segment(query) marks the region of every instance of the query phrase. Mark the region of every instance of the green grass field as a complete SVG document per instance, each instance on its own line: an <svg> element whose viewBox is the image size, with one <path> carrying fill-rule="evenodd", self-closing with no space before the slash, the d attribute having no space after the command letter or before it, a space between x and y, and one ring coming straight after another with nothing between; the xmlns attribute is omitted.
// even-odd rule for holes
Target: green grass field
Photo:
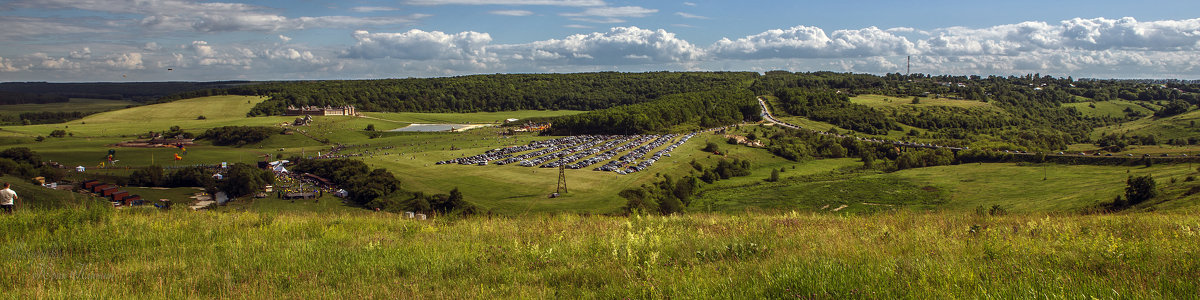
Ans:
<svg viewBox="0 0 1200 300"><path fill-rule="evenodd" d="M901 213L866 216L837 216L803 213L622 217L543 214L511 218L481 217L459 220L411 221L394 214L367 212L348 213L164 212L153 209L20 211L16 215L0 217L0 250L8 259L0 260L5 295L17 298L482 298L682 298L951 299L985 297L1000 298L1190 298L1200 293L1193 276L1200 268L1199 218L1194 214L1138 214L1099 216L1022 214L992 217L961 213Z"/></svg>
<svg viewBox="0 0 1200 300"><path fill-rule="evenodd" d="M902 98L879 95L874 95L869 94L855 96L850 99L852 103L861 104L877 108L895 108L906 107L917 108L935 106L942 106L966 108L974 108L997 109L989 103L975 100L955 100L944 98L921 97L918 104L911 104L912 98Z"/></svg>
<svg viewBox="0 0 1200 300"><path fill-rule="evenodd" d="M582 113L582 111L561 110L553 111L514 111L492 112L464 113L455 114L439 113L414 113L410 112L394 113L372 112L364 113L366 116L403 123L451 123L455 124L476 123L502 123L508 118L524 119L538 117L549 117L567 115Z"/></svg>
<svg viewBox="0 0 1200 300"><path fill-rule="evenodd" d="M140 105L140 103L124 100L95 99L81 98L71 98L68 102L39 104L28 104L0 105L0 115L16 115L21 113L30 112L98 112L122 109L127 107Z"/></svg>
<svg viewBox="0 0 1200 300"><path fill-rule="evenodd" d="M1151 116L1132 121L1110 126L1097 128L1092 135L1095 138L1108 134L1146 135L1151 134L1155 135L1161 143L1168 139L1177 138L1184 138L1200 136L1200 124L1193 125L1193 123L1200 123L1200 110L1195 110L1178 115L1165 118L1158 118Z"/></svg>
<svg viewBox="0 0 1200 300"><path fill-rule="evenodd" d="M1200 186L1194 182L1169 183L1171 178L1181 180L1188 176L1200 176L1194 165L1184 164L1128 167L1075 165L967 164L912 169L883 174L875 172L849 173L835 171L862 165L853 159L821 160L799 166L803 172L781 173L781 182L769 183L762 180L770 169L761 169L740 184L708 186L696 200L698 211L791 210L831 212L845 204L839 213L857 213L896 209L964 211L999 205L1010 212L1080 212L1106 202L1124 193L1126 177L1132 175L1153 175L1161 188ZM1137 209L1153 210L1161 208L1195 210L1200 204L1200 194L1151 205L1145 205ZM823 173L816 170L829 170Z"/></svg>
<svg viewBox="0 0 1200 300"><path fill-rule="evenodd" d="M1091 101L1071 103L1064 103L1063 107L1073 107L1081 113L1087 116L1091 116L1095 117L1104 116L1120 118L1126 116L1125 109L1127 108L1148 115L1154 114L1152 111L1131 101L1123 100L1111 100L1109 101Z"/></svg>

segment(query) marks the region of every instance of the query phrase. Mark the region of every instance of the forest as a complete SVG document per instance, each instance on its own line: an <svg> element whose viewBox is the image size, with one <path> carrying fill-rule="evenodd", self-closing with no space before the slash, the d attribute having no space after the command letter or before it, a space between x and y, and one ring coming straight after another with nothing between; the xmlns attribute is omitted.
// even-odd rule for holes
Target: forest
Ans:
<svg viewBox="0 0 1200 300"><path fill-rule="evenodd" d="M754 95L744 88L733 90L719 90L669 95L653 101L592 111L582 114L553 118L548 120L554 124L547 133L553 135L604 134L627 134L660 133L693 131L735 124L745 121L756 121L760 119L760 109L754 100Z"/></svg>
<svg viewBox="0 0 1200 300"><path fill-rule="evenodd" d="M634 73L601 72L569 74L509 74L479 75L439 78L424 78L369 80L282 82L238 87L229 90L229 94L270 96L268 100L257 105L248 115L254 116L283 114L287 106L327 106L354 105L361 111L404 112L481 112L523 110L594 110L646 102L666 95L691 92L729 89L742 86L754 80L758 75L750 72L668 72Z"/></svg>

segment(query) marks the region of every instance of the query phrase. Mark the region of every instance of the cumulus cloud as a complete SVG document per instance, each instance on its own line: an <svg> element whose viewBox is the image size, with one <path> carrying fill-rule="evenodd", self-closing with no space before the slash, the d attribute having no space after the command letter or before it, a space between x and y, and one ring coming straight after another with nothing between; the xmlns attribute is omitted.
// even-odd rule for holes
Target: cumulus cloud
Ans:
<svg viewBox="0 0 1200 300"><path fill-rule="evenodd" d="M649 30L636 27L615 27L606 32L596 32L589 34L578 34L569 36L563 39L553 39L526 44L505 46L505 50L520 53L529 53L528 58L535 60L539 57L546 58L550 62L591 65L614 65L648 63L673 63L694 61L704 56L704 50L684 40L677 38L674 33L663 30Z"/></svg>
<svg viewBox="0 0 1200 300"><path fill-rule="evenodd" d="M126 53L114 56L103 61L101 64L113 69L126 70L135 70L144 69L142 57L142 53L132 52L134 53Z"/></svg>
<svg viewBox="0 0 1200 300"><path fill-rule="evenodd" d="M194 52L197 56L204 57L211 57L215 55L215 52L212 47L208 45L207 41L193 41L188 48Z"/></svg>
<svg viewBox="0 0 1200 300"><path fill-rule="evenodd" d="M488 13L497 15L512 16L529 16L535 14L531 11L525 10L495 10Z"/></svg>
<svg viewBox="0 0 1200 300"><path fill-rule="evenodd" d="M20 67L16 66L14 62L10 59L7 59L3 57L0 57L0 72L16 72L25 70L28 67Z"/></svg>
<svg viewBox="0 0 1200 300"><path fill-rule="evenodd" d="M288 42L293 39L292 38L284 35L279 35L278 38L284 42Z"/></svg>
<svg viewBox="0 0 1200 300"><path fill-rule="evenodd" d="M873 27L855 30L837 30L828 36L822 28L806 26L798 26L787 29L776 29L734 40L724 38L711 46L712 53L721 57L743 59L782 58L829 58L911 54L914 50L915 44L904 38Z"/></svg>
<svg viewBox="0 0 1200 300"><path fill-rule="evenodd" d="M376 59L387 58L413 60L433 60L438 59L476 61L481 61L490 58L486 47L492 40L490 34L469 31L452 34L436 31L424 31L416 29L401 33L371 33L367 31L354 31L353 38L358 42L343 55L349 58Z"/></svg>

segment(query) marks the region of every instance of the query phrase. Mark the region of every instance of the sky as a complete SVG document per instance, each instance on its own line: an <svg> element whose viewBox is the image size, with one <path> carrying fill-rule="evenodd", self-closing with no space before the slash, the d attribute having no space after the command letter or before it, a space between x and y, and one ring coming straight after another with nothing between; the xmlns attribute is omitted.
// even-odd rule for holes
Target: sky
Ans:
<svg viewBox="0 0 1200 300"><path fill-rule="evenodd" d="M1200 79L1200 1L1013 1L768 1L460 0L347 0L339 1L289 0L196 1L192 0L0 0L0 81L95 82L344 79L431 77L501 73L556 73L606 71L829 71L879 74L904 72L908 56L914 73L964 75L1015 75L1034 74L1081 78L1159 78Z"/></svg>

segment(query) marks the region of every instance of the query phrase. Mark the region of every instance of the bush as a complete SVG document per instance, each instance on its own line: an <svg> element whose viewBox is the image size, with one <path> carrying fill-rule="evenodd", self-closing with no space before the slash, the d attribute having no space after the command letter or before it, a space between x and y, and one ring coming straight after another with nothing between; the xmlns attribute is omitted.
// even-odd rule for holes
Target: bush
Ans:
<svg viewBox="0 0 1200 300"><path fill-rule="evenodd" d="M239 146L256 143L266 139L275 134L280 133L280 129L271 127L257 126L224 126L207 130L205 133L199 136L200 139L209 139L213 140L213 144L219 146Z"/></svg>
<svg viewBox="0 0 1200 300"><path fill-rule="evenodd" d="M1127 179L1127 186L1125 190L1125 198L1128 205L1135 205L1155 197L1157 193L1155 180L1149 174L1144 176L1132 176Z"/></svg>
<svg viewBox="0 0 1200 300"><path fill-rule="evenodd" d="M706 152L717 152L720 150L718 145L715 143L711 142L707 142L705 147L702 150Z"/></svg>

